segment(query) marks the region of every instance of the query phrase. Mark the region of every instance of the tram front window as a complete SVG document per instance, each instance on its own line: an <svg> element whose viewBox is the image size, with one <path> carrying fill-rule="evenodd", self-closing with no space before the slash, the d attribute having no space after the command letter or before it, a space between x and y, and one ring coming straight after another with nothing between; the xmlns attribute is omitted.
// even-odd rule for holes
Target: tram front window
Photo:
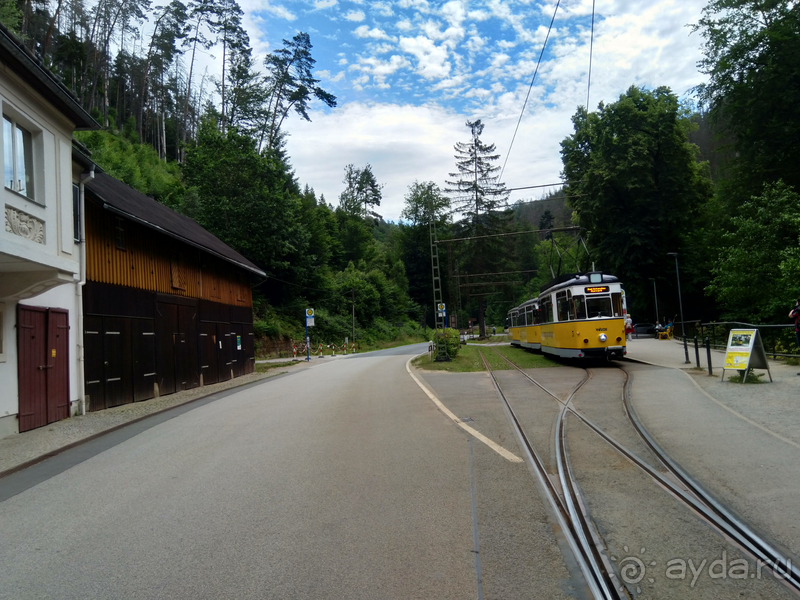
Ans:
<svg viewBox="0 0 800 600"><path fill-rule="evenodd" d="M588 318L608 317L612 316L612 312L611 299L608 297L590 297L586 299L586 305L588 316Z"/></svg>

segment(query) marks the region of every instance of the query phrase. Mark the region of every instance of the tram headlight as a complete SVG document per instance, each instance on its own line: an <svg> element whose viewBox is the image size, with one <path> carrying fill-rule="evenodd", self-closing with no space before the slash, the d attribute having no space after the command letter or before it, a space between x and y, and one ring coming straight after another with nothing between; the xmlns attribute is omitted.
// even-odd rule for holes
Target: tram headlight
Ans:
<svg viewBox="0 0 800 600"><path fill-rule="evenodd" d="M600 342L605 343L607 340L607 335L605 334L600 334L599 338Z"/></svg>

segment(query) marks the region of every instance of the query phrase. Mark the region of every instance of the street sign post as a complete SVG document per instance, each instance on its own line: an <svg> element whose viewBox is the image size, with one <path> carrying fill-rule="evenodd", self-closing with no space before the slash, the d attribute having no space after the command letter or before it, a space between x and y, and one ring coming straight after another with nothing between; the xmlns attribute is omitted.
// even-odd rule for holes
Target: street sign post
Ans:
<svg viewBox="0 0 800 600"><path fill-rule="evenodd" d="M314 326L314 308L307 308L305 312L306 328L306 345L307 361L310 361L310 339L308 331L308 328Z"/></svg>

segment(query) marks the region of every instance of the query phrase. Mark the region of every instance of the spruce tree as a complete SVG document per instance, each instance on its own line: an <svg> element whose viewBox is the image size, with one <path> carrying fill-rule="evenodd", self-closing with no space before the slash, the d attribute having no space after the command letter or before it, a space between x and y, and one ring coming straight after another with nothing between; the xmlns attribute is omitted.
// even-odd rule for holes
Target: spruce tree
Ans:
<svg viewBox="0 0 800 600"><path fill-rule="evenodd" d="M459 283L467 295L477 301L478 319L481 337L485 337L484 298L493 291L492 286L480 283L480 274L506 271L509 260L502 238L488 238L480 237L503 232L510 220L511 212L507 205L509 193L504 184L499 181L500 168L496 163L500 157L494 144L486 144L480 139L485 125L480 120L465 123L470 130L471 138L469 142L459 142L454 145L457 172L451 173L445 191L450 197L454 212L464 217L455 223L456 237L477 237L477 239L459 243L459 273L469 275L469 285Z"/></svg>

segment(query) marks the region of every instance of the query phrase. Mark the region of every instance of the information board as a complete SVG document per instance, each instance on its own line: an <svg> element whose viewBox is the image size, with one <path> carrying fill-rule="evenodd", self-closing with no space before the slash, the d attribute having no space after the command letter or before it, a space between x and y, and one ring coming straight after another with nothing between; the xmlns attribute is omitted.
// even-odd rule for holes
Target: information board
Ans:
<svg viewBox="0 0 800 600"><path fill-rule="evenodd" d="M771 376L766 355L758 329L734 329L729 332L729 336L724 364L722 372L723 381L726 368L744 372L741 383L745 382L747 371L754 368L767 370L771 381Z"/></svg>

